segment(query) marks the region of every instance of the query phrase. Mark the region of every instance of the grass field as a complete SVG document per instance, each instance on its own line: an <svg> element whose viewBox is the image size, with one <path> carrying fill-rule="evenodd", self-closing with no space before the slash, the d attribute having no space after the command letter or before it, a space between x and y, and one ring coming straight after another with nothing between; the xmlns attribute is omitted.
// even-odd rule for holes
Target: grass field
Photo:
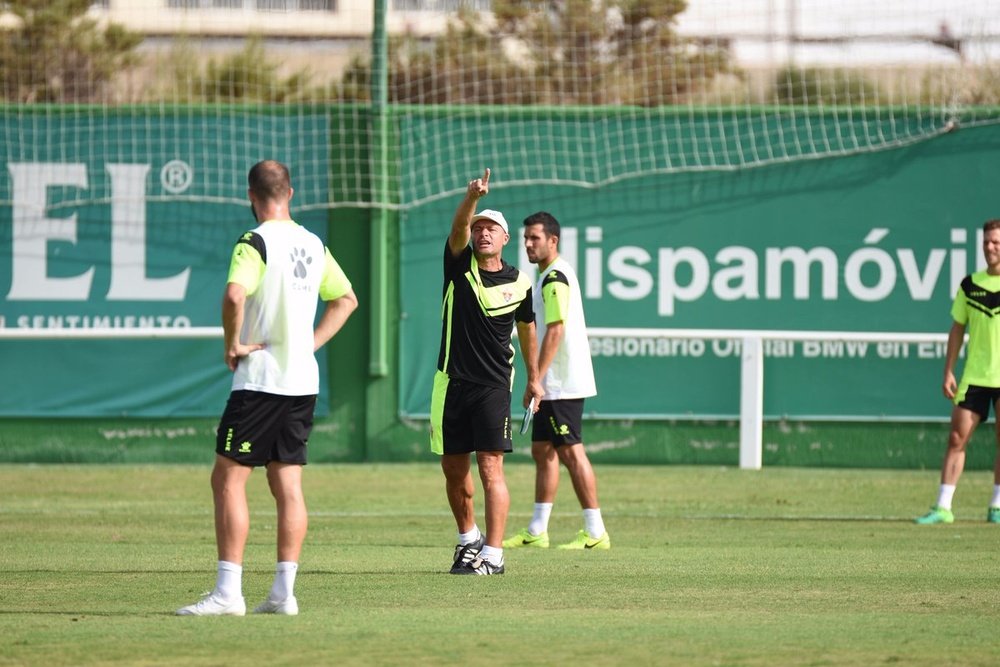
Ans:
<svg viewBox="0 0 1000 667"><path fill-rule="evenodd" d="M0 471L0 665L444 665L449 664L586 665L997 665L1000 659L1000 527L984 522L992 476L984 472L966 473L956 497L956 524L921 528L910 523L934 499L935 472L771 468L755 472L713 467L598 467L602 505L614 546L610 552L507 551L507 574L501 577L449 577L455 528L446 507L440 470L431 464L308 466L305 477L311 524L297 585L299 617L185 618L172 613L213 586L215 561L208 470L205 466L8 466ZM245 565L244 592L250 607L266 596L273 570L273 512L262 473L251 478L252 527ZM507 464L513 504L508 533L527 523L534 470L529 464ZM570 539L582 522L566 474L549 530L555 542Z"/></svg>

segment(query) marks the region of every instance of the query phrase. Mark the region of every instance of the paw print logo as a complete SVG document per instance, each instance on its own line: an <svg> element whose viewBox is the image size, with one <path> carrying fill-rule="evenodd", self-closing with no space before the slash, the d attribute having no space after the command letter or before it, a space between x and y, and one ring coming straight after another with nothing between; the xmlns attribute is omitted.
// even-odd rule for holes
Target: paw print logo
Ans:
<svg viewBox="0 0 1000 667"><path fill-rule="evenodd" d="M291 255L291 259L294 264L294 276L297 278L302 279L306 277L307 273L307 267L312 261L312 257L306 255L306 250L301 248L293 248Z"/></svg>

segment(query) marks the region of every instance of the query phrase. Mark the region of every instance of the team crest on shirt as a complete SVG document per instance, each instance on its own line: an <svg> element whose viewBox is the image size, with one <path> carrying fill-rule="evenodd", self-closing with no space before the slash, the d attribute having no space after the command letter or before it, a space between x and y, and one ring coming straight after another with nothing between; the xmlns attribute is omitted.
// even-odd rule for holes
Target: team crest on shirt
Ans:
<svg viewBox="0 0 1000 667"><path fill-rule="evenodd" d="M504 300L505 303L509 303L510 301L513 297L513 292L504 290L502 293L502 296Z"/></svg>

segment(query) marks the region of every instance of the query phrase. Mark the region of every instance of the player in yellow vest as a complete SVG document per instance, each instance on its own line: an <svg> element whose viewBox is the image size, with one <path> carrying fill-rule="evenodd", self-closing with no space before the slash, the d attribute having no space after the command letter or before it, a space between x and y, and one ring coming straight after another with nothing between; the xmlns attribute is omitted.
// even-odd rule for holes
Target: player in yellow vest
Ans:
<svg viewBox="0 0 1000 667"><path fill-rule="evenodd" d="M953 523L952 501L956 486L964 468L967 444L977 426L988 419L991 404L996 415L1000 393L1000 218L984 223L983 251L987 269L964 277L954 300L951 312L953 323L949 333L944 373L943 390L945 396L954 402L951 420L951 427L941 473L938 500L929 512L914 521L918 524ZM1000 450L995 461L993 494L987 512L987 522L1000 524ZM966 331L969 335L965 364L959 383L954 372ZM1000 421L997 430L998 449L1000 449Z"/></svg>
<svg viewBox="0 0 1000 667"><path fill-rule="evenodd" d="M598 502L596 477L583 445L582 424L584 400L597 394L579 282L572 267L558 252L561 228L556 218L547 212L541 211L528 216L524 221L524 240L528 259L539 266L539 274L533 293L537 313L536 326L540 342L538 370L545 391L532 428L532 455L536 465L535 501L532 519L526 528L503 542L505 547L549 547L548 524L559 481L559 462L566 466L582 510L584 527L573 540L557 547L563 549L607 550L611 545Z"/></svg>
<svg viewBox="0 0 1000 667"><path fill-rule="evenodd" d="M222 309L225 363L233 373L232 390L218 428L212 480L218 557L216 586L210 594L198 602L177 610L177 615L245 615L246 608L242 590L242 561L250 524L245 484L255 467L264 466L277 511L277 563L274 580L267 599L255 608L255 613L294 615L299 612L293 586L307 526L307 513L300 483L319 385L319 372L314 353L339 331L358 304L350 282L320 238L291 219L289 207L293 192L287 167L271 159L257 163L248 174L248 197L258 226L242 235L233 250ZM318 298L327 304L314 329Z"/></svg>

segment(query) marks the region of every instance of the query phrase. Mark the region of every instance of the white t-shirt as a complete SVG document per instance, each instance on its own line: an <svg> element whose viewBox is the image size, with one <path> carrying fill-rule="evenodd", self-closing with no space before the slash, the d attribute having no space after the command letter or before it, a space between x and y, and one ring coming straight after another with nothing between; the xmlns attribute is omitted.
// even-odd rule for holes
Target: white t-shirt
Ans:
<svg viewBox="0 0 1000 667"><path fill-rule="evenodd" d="M542 380L544 391L543 400L573 399L591 397L597 393L582 301L582 295L574 269L560 256L556 261L541 272L533 291L536 320L537 339L541 348L548 324L560 321L564 322L564 335L553 361Z"/></svg>
<svg viewBox="0 0 1000 667"><path fill-rule="evenodd" d="M233 251L228 281L243 285L248 290L240 339L243 344L263 343L266 347L241 359L233 376L232 390L250 390L290 396L316 395L319 390L319 373L314 351L314 325L318 299L331 300L344 295L351 289L351 284L319 237L293 221L267 221L242 236Z"/></svg>

